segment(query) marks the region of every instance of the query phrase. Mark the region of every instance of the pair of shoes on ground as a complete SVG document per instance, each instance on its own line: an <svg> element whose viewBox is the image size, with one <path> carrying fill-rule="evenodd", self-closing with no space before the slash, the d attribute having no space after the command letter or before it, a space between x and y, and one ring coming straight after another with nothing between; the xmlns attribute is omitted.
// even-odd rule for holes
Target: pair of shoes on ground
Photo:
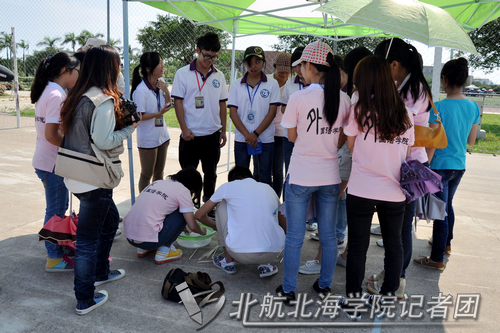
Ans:
<svg viewBox="0 0 500 333"><path fill-rule="evenodd" d="M173 244L170 247L162 246L158 249L146 250L139 248L137 248L137 253L138 257L144 257L148 254L156 251L155 259L155 263L159 265L164 263L173 261L181 259L183 254L182 250L178 249L177 250Z"/></svg>
<svg viewBox="0 0 500 333"><path fill-rule="evenodd" d="M367 290L370 294L375 295L379 295L384 279L380 280L368 281ZM404 297L405 290L406 284L406 279L401 277L398 289L394 292L394 295L399 299L405 298Z"/></svg>
<svg viewBox="0 0 500 333"><path fill-rule="evenodd" d="M310 260L308 261L303 265L299 267L299 273L303 274L308 275L320 274L321 270L321 264L318 260L314 259L315 260ZM341 266L346 267L346 260L344 260L341 256L341 254L338 254L336 264Z"/></svg>
<svg viewBox="0 0 500 333"><path fill-rule="evenodd" d="M283 290L283 286L279 285L276 290L276 294L280 297L284 297L283 303L286 305L290 305L290 302L296 300L295 293L294 291L286 292ZM319 279L318 279L314 282L313 287L313 288L318 294L322 294L325 296L331 292L331 288L327 287L323 288L319 286Z"/></svg>
<svg viewBox="0 0 500 333"><path fill-rule="evenodd" d="M451 246L446 246L445 249L445 254L450 254L452 253ZM433 238L431 237L428 242L428 243L431 247L433 244Z"/></svg>
<svg viewBox="0 0 500 333"><path fill-rule="evenodd" d="M74 266L69 262L73 260L69 260L68 256L66 254L62 256L64 257L54 259L50 258L47 258L45 269L46 272L73 272L74 270Z"/></svg>
<svg viewBox="0 0 500 333"><path fill-rule="evenodd" d="M234 261L229 263L225 262L225 257L222 255L216 255L213 260L213 264L218 268L222 270L226 273L232 275L236 273L236 266ZM276 265L268 263L270 264L262 264L258 266L259 275L261 279L267 277L274 275L278 273L278 268Z"/></svg>
<svg viewBox="0 0 500 333"><path fill-rule="evenodd" d="M414 263L421 266L429 268L431 268L442 271L443 269L444 271L445 266L444 262L436 262L430 259L430 257L424 256L419 257L421 258L417 258L413 260Z"/></svg>
<svg viewBox="0 0 500 333"><path fill-rule="evenodd" d="M374 235L382 235L382 234L381 230L380 225L376 225L378 226L371 227L370 233Z"/></svg>

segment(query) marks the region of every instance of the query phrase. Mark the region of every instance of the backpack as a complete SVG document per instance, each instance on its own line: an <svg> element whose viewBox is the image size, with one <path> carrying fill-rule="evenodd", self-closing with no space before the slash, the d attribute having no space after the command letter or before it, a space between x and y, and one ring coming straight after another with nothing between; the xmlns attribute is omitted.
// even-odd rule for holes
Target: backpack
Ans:
<svg viewBox="0 0 500 333"><path fill-rule="evenodd" d="M213 282L208 274L203 272L191 273L187 273L178 267L170 270L164 280L161 295L167 300L178 303L182 301L177 287L185 282L196 302L200 306L217 301L218 298L224 294L225 290L223 283L219 281ZM218 285L220 290L216 291L211 288L215 285ZM184 288L180 287L181 291Z"/></svg>

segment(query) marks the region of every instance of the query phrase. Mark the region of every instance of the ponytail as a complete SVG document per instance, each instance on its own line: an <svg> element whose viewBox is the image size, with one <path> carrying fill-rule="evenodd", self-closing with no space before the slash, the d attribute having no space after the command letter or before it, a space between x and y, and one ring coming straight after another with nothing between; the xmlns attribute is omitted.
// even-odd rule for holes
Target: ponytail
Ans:
<svg viewBox="0 0 500 333"><path fill-rule="evenodd" d="M146 52L141 55L140 64L135 68L133 72L131 92L131 98L133 98L133 94L137 87L139 85L143 78L147 79L150 74L159 64L161 60L160 54L157 52ZM148 67L150 71L148 74Z"/></svg>
<svg viewBox="0 0 500 333"><path fill-rule="evenodd" d="M337 118L339 112L340 96L340 70L338 66L334 60L333 54L329 53L327 57L327 61L330 66L323 66L329 68L323 78L324 90L324 103L323 114L331 128L335 122Z"/></svg>
<svg viewBox="0 0 500 333"><path fill-rule="evenodd" d="M139 72L140 68L140 65L139 65L134 68L133 72L131 88L130 98L133 99L133 94L137 87L140 83L142 81L142 77L141 77Z"/></svg>
<svg viewBox="0 0 500 333"><path fill-rule="evenodd" d="M36 72L33 84L32 83L30 98L32 104L36 103L42 94L49 81L52 81L62 75L61 70L65 69L71 72L74 69L79 66L80 62L77 58L64 52L60 52L54 55L50 55L45 59L42 60L39 65Z"/></svg>

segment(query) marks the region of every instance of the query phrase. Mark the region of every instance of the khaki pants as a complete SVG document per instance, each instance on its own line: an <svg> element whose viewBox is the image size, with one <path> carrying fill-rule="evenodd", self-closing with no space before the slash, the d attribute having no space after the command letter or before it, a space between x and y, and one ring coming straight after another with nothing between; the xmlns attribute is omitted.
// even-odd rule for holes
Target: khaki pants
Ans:
<svg viewBox="0 0 500 333"><path fill-rule="evenodd" d="M157 180L163 180L163 173L166 161L167 151L170 141L170 139L157 148L149 149L143 149L139 148L139 155L141 167L141 171L138 186L140 193L151 183L151 177L153 182Z"/></svg>
<svg viewBox="0 0 500 333"><path fill-rule="evenodd" d="M225 247L227 251L231 256L235 260L243 264L265 264L270 263L276 260L279 252L267 252L245 253L236 253L232 251L227 247L226 248L225 240L228 234L228 229L227 225L228 221L227 207L227 203L224 199L217 205L216 214L216 224L218 235L219 245Z"/></svg>

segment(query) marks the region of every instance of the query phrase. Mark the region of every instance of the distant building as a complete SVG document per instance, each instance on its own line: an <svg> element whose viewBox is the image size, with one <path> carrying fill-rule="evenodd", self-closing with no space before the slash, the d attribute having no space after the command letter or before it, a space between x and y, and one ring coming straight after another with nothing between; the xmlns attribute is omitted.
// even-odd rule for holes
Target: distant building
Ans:
<svg viewBox="0 0 500 333"><path fill-rule="evenodd" d="M487 78L472 78L472 81L475 82L479 82L481 84L485 85L489 85L493 84L491 80Z"/></svg>

